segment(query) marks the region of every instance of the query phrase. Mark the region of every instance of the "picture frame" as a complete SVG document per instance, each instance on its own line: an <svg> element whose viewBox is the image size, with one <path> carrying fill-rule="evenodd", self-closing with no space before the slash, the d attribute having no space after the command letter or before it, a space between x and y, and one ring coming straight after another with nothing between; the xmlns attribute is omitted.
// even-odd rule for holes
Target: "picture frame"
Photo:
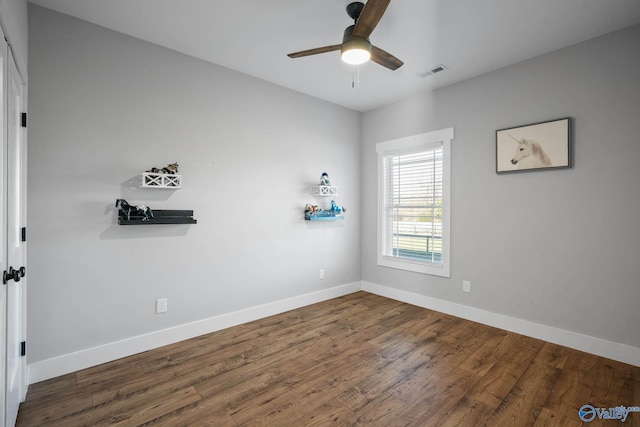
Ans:
<svg viewBox="0 0 640 427"><path fill-rule="evenodd" d="M496 130L496 173L500 174L518 172L569 168L573 168L572 137L572 117L565 117L552 120Z"/></svg>

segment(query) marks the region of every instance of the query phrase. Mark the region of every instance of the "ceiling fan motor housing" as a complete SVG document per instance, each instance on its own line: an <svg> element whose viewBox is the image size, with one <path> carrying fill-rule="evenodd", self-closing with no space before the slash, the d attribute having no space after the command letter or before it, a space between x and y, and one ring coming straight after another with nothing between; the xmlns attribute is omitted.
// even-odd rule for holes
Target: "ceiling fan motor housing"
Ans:
<svg viewBox="0 0 640 427"><path fill-rule="evenodd" d="M352 35L355 25L351 25L345 29L343 39L341 50L341 53L351 50L355 49L364 50L371 52L371 44L368 38L366 38Z"/></svg>

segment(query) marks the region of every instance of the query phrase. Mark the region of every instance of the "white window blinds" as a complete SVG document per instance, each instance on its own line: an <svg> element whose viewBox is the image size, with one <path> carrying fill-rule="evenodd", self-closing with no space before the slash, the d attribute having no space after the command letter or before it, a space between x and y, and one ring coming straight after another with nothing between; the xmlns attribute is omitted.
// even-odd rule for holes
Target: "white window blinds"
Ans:
<svg viewBox="0 0 640 427"><path fill-rule="evenodd" d="M383 222L382 227L383 239L382 256L438 265L443 263L443 145L439 143L425 148L414 149L409 151L387 152L382 157L383 207L382 205Z"/></svg>

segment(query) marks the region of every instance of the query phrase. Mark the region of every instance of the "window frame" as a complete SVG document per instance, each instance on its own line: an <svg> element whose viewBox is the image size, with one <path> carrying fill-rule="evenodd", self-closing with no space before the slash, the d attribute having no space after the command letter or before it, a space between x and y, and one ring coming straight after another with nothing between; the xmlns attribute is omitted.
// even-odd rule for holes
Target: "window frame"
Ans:
<svg viewBox="0 0 640 427"><path fill-rule="evenodd" d="M451 142L454 137L454 128L446 128L440 130L382 142L376 144L376 149L378 161L377 242L377 264L381 266L443 277L450 277L450 260L451 256L450 235L451 211L450 207L451 191L451 179L450 175L451 163ZM442 210L442 263L438 264L414 259L400 258L383 254L384 240L385 236L384 207L385 196L384 191L384 156L399 154L413 150L428 149L436 144L441 144L442 150L443 205Z"/></svg>

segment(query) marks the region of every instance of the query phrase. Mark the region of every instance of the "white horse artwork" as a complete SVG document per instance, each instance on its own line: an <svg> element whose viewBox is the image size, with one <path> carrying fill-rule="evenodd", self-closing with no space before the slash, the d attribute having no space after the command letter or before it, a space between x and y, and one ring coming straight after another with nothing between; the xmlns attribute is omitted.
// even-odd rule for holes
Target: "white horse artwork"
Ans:
<svg viewBox="0 0 640 427"><path fill-rule="evenodd" d="M518 144L515 155L511 160L512 165L517 165L519 169L541 168L553 166L551 160L545 152L540 144L534 140L522 138L523 139L518 139L510 135Z"/></svg>

